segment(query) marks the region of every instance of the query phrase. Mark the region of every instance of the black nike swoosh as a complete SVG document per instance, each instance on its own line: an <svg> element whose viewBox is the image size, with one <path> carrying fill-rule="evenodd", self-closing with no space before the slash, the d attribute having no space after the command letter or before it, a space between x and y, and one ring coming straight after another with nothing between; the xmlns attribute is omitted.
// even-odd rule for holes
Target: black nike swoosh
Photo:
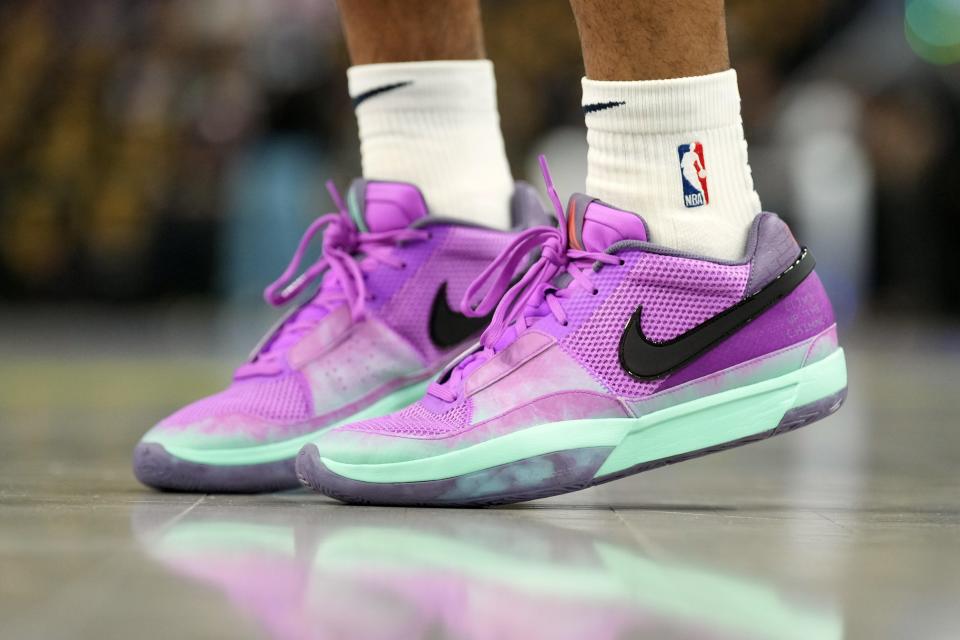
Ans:
<svg viewBox="0 0 960 640"><path fill-rule="evenodd" d="M429 336L434 345L440 348L448 348L458 345L483 330L489 323L493 314L478 318L469 317L450 308L447 298L447 284L445 281L438 289L432 305L429 324Z"/></svg>
<svg viewBox="0 0 960 640"><path fill-rule="evenodd" d="M595 112L615 107L624 105L625 101L609 101L611 102L594 103L582 105L582 111L584 115Z"/></svg>
<svg viewBox="0 0 960 640"><path fill-rule="evenodd" d="M620 341L619 356L621 366L634 377L647 380L659 378L676 370L756 318L799 286L813 270L815 262L813 256L803 247L797 260L781 274L762 289L744 300L672 340L660 343L651 342L643 334L641 322L642 305L631 317Z"/></svg>
<svg viewBox="0 0 960 640"><path fill-rule="evenodd" d="M354 109L355 109L363 102L375 96L412 84L412 81L403 81L380 86L361 93L356 96L351 97L351 102Z"/></svg>

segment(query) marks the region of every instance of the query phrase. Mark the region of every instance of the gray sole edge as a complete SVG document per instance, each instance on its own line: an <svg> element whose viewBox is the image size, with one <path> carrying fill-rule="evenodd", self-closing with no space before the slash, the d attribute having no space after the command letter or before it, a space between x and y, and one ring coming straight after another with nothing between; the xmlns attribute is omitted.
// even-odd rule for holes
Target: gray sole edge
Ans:
<svg viewBox="0 0 960 640"><path fill-rule="evenodd" d="M261 493L292 489L300 487L295 470L295 457L274 462L250 465L223 466L200 464L173 457L160 443L139 443L134 450L133 471L138 481L150 487L165 491L208 493Z"/></svg>

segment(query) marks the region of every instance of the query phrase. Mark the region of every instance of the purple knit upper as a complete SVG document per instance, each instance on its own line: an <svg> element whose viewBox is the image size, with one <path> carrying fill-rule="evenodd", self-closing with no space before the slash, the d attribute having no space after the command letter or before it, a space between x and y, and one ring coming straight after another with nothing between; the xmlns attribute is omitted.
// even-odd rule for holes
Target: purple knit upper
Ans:
<svg viewBox="0 0 960 640"><path fill-rule="evenodd" d="M610 294L560 343L564 350L595 375L602 384L615 394L626 397L646 396L659 386L659 381L640 381L625 373L619 361L616 348L631 315L642 305L642 329L645 336L656 343L673 339L741 300L751 265L723 265L710 262L627 250L624 257L630 270L624 274L609 270L605 276L602 270L596 277L598 284L605 279L603 289L611 289Z"/></svg>
<svg viewBox="0 0 960 640"><path fill-rule="evenodd" d="M743 300L786 270L801 251L786 225L773 214L760 214L754 223L743 262L732 263L681 254L649 244L645 223L634 213L619 210L589 197L576 194L565 211L555 202L560 228L529 232L515 240L467 292L486 291L479 307L495 298L499 303L492 326L485 332L481 349L465 357L417 404L393 415L341 427L325 437L322 446L333 447L336 441L351 442L349 433L444 441L452 448L483 439L483 435L557 420L624 415L625 409L658 393L800 343L815 341L834 324L832 310L816 274L764 314L677 371L656 380L639 380L623 370L617 350L629 318L642 305L642 333L652 342L670 341ZM508 285L506 276L518 262L517 253L541 249L539 260L520 284Z"/></svg>
<svg viewBox="0 0 960 640"><path fill-rule="evenodd" d="M433 299L444 282L450 307L456 308L468 285L511 239L510 233L431 220L419 190L408 184L358 181L349 192L350 209L325 216L312 225L286 273L265 293L269 303L287 304L313 281L318 288L266 338L251 359L237 370L234 381L226 390L192 403L164 420L158 427L163 430L190 428L212 433L240 429L260 442L316 428L328 413L334 419L345 406L358 409L401 384L431 376L459 347L440 349L429 339L428 322ZM318 262L303 269L300 264L311 239L323 236L323 254ZM258 424L300 425L286 432Z"/></svg>

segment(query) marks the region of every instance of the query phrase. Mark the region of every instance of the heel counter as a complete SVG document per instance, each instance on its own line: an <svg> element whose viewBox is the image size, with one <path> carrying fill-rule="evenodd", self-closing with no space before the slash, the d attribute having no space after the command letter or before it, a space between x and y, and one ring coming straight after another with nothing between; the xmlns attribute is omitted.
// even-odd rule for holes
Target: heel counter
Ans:
<svg viewBox="0 0 960 640"><path fill-rule="evenodd" d="M745 297L754 294L780 275L797 259L801 249L786 223L773 213L761 213L755 219L747 241L747 258L751 264L749 277L744 293Z"/></svg>
<svg viewBox="0 0 960 640"><path fill-rule="evenodd" d="M839 348L839 343L836 325L834 324L824 331L810 342L803 359L802 366L806 366L819 361L830 355Z"/></svg>
<svg viewBox="0 0 960 640"><path fill-rule="evenodd" d="M803 284L807 289L802 300L803 311L799 315L797 327L799 334L806 338L815 336L810 345L804 358L803 365L807 365L817 361L829 355L839 347L839 343L833 306L818 274L814 270Z"/></svg>
<svg viewBox="0 0 960 640"><path fill-rule="evenodd" d="M664 390L778 351L810 340L814 340L804 358L812 363L811 357L829 355L829 338L817 347L821 334L828 334L830 329L835 327L834 312L821 281L814 271L794 290L755 319L722 341L693 362L668 377L659 390Z"/></svg>
<svg viewBox="0 0 960 640"><path fill-rule="evenodd" d="M836 321L834 309L824 286L815 269L806 280L801 286L807 285L807 302L810 308L810 313L822 319L829 319L829 325L834 325Z"/></svg>
<svg viewBox="0 0 960 640"><path fill-rule="evenodd" d="M775 214L766 212L758 215L751 230L747 244L749 257L751 264L750 274L744 292L745 297L752 295L781 275L797 258L802 249L794 237L787 224ZM830 318L830 324L834 324L835 312L818 274L814 271L798 289L804 288L806 293L811 312L814 316Z"/></svg>

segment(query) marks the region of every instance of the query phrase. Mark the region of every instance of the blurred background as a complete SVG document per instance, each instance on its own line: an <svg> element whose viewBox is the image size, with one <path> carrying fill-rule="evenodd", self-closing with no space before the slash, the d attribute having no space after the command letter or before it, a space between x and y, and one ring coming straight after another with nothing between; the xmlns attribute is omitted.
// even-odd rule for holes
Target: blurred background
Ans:
<svg viewBox="0 0 960 640"><path fill-rule="evenodd" d="M257 304L262 287L279 274L307 221L331 208L321 184L330 175L342 184L359 172L356 127L346 92L344 69L348 64L333 0L0 0L0 302L6 310L60 308L67 302L158 309L179 305ZM732 60L739 72L745 122L757 187L766 208L783 213L816 251L820 267L847 323L863 311L875 316L955 318L960 310L960 282L952 261L960 202L951 161L960 150L960 2L953 0L812 0L798 3L728 0ZM558 169L562 191L582 190L585 171L585 132L579 107L582 70L575 27L567 3L558 0L484 1L489 54L497 65L502 119L515 176L540 181L528 172L537 153L546 152Z"/></svg>
<svg viewBox="0 0 960 640"><path fill-rule="evenodd" d="M254 619L273 637L308 637L298 626L335 630L329 637L397 637L395 629L423 628L404 637L553 637L543 629L565 626L570 637L956 638L960 556L944 553L960 540L956 465L960 416L960 280L956 265L960 181L951 161L960 155L960 0L727 0L731 54L739 76L754 181L766 209L782 213L817 257L819 271L836 304L850 369L850 397L842 411L821 426L759 445L514 510L404 515L338 508L299 494L241 497L158 494L139 486L130 473L130 451L145 429L176 408L219 389L279 312L264 305L260 292L283 270L309 220L332 209L322 182L332 176L342 188L359 170L357 133L344 76L348 62L333 0L0 0L0 576L0 637L117 637L123 624L140 636L259 637ZM579 100L582 69L574 21L566 0L482 0L489 55L496 63L502 120L514 175L541 184L534 157L546 152L561 193L583 190L587 148ZM433 609L421 606L422 583L455 593ZM351 602L374 602L381 616L352 616ZM382 635L343 632L386 620ZM491 585L487 568L504 564L515 568ZM400 535L406 554L376 555ZM653 625L676 633L631 633ZM578 585L558 602L554 588Z"/></svg>

